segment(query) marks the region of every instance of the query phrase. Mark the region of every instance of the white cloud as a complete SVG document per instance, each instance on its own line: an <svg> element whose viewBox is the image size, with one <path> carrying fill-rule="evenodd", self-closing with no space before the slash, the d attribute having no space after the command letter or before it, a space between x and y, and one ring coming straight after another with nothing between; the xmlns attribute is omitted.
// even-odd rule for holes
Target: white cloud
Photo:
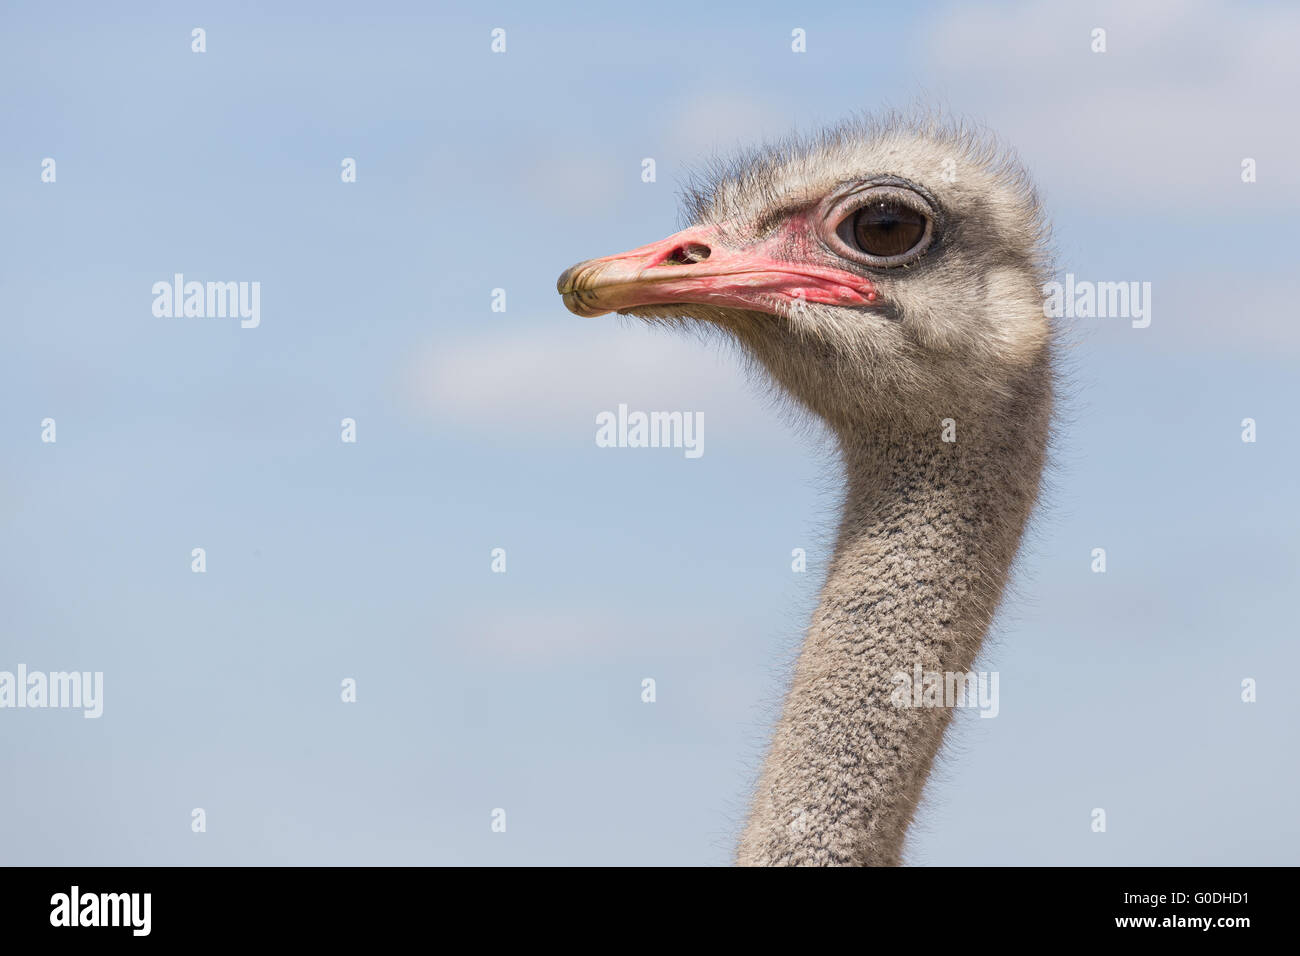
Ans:
<svg viewBox="0 0 1300 956"><path fill-rule="evenodd" d="M702 646L722 656L739 653L756 639L752 633L736 624L732 613L717 619L696 606L684 617L679 608L671 611L632 606L623 598L587 594L583 607L533 607L523 610L499 607L469 616L451 630L467 649L504 665L508 661L527 665L538 659L562 659L579 655L585 660L606 659L650 646L657 655L695 655Z"/></svg>
<svg viewBox="0 0 1300 956"><path fill-rule="evenodd" d="M1172 344L1221 352L1239 350L1272 357L1290 356L1300 351L1300 331L1296 317L1300 294L1300 279L1291 276L1266 278L1241 283L1228 294L1213 301L1206 301L1204 274L1187 273L1161 286L1166 289L1162 335Z"/></svg>
<svg viewBox="0 0 1300 956"><path fill-rule="evenodd" d="M440 340L416 356L406 372L407 393L421 412L442 423L509 431L513 435L544 436L594 427L595 414L624 402L632 409L704 411L710 434L775 441L783 431L781 415L772 410L762 391L749 382L738 358L722 343L607 315L598 319L543 320L521 332L515 323L491 337L448 342Z"/></svg>
<svg viewBox="0 0 1300 956"><path fill-rule="evenodd" d="M498 610L466 621L456 632L474 651L496 658L504 653L511 660L521 656L551 657L582 652L607 654L624 648L628 642L629 621L612 611L585 609L580 610L543 609L524 612Z"/></svg>
<svg viewBox="0 0 1300 956"><path fill-rule="evenodd" d="M1040 178L1058 192L1087 191L1079 199L1099 205L1119 205L1133 201L1177 208L1230 205L1241 198L1240 160L1251 156L1273 175L1252 188L1269 189L1272 200L1300 204L1300 181L1288 174L1300 149L1293 98L1300 85L1300 60L1291 48L1300 32L1300 9L1288 5L1258 6L1248 11L1213 2L1149 4L1113 0L1081 10L1071 5L1024 3L951 7L936 21L925 42L928 75L955 91L953 108L982 118L1016 144ZM1107 30L1107 53L1090 51L1091 31L1098 26Z"/></svg>

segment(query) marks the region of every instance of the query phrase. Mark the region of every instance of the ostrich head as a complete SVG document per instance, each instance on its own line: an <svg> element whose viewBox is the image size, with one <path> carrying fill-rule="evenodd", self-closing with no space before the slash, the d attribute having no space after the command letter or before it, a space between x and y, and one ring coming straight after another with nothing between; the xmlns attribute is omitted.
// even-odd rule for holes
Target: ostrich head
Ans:
<svg viewBox="0 0 1300 956"><path fill-rule="evenodd" d="M733 336L788 394L842 435L884 425L933 429L938 418L1008 407L1029 377L1044 369L1050 330L1042 309L1045 230L1034 191L1017 163L984 136L949 125L892 119L848 123L808 140L792 140L719 165L687 195L689 228L633 251L583 262L565 271L557 285L569 310L587 317L611 311L652 319L707 323Z"/></svg>

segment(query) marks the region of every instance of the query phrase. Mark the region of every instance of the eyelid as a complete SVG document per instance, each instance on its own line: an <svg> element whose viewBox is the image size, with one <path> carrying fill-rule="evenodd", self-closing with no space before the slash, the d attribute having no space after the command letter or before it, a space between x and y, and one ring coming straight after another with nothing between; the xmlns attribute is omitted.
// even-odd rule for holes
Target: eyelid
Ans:
<svg viewBox="0 0 1300 956"><path fill-rule="evenodd" d="M937 218L935 211L925 197L906 187L900 187L889 184L868 184L859 189L855 189L832 200L827 209L825 219L835 218L837 222L848 215L852 215L865 206L877 195L896 200L913 211L933 221Z"/></svg>

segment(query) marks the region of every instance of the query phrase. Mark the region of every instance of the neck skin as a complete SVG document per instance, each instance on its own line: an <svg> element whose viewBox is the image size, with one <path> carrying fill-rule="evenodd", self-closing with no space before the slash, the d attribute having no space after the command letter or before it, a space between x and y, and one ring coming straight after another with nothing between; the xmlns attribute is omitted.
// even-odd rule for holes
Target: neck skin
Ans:
<svg viewBox="0 0 1300 956"><path fill-rule="evenodd" d="M944 707L895 706L890 697L903 685L894 675L912 675L918 661L924 672L969 672L996 607L1037 490L1047 424L1046 399L1026 406L1022 395L1015 426L985 426L959 417L956 443L942 442L939 423L927 434L897 432L879 437L840 438L847 483L844 511L829 574L803 646L736 857L740 865L899 865L906 832L952 712Z"/></svg>

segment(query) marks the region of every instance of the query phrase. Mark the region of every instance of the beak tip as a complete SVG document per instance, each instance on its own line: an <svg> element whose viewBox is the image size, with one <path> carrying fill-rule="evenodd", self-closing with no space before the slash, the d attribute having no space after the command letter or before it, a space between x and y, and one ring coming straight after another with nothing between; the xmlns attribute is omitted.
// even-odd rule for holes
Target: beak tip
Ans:
<svg viewBox="0 0 1300 956"><path fill-rule="evenodd" d="M563 296L570 291L570 282L571 276L576 267L570 267L561 273L556 283L557 292Z"/></svg>
<svg viewBox="0 0 1300 956"><path fill-rule="evenodd" d="M582 281L582 273L589 272L590 261L584 261L568 268L559 277L556 284L557 292L562 296L565 307L574 314L583 317L593 317L609 313L610 309L596 306L593 301L594 295L590 294L589 284Z"/></svg>

